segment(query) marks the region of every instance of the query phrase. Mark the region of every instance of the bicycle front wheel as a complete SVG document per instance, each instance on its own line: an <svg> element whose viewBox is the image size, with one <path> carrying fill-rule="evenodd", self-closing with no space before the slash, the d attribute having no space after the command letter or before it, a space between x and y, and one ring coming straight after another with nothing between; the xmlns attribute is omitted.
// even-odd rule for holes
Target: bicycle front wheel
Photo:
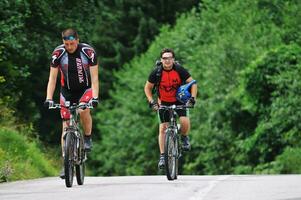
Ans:
<svg viewBox="0 0 301 200"><path fill-rule="evenodd" d="M74 134L71 132L66 132L65 142L65 146L64 151L65 151L64 156L64 163L65 177L65 181L66 187L72 187L73 183L74 169L74 149L75 141Z"/></svg>
<svg viewBox="0 0 301 200"><path fill-rule="evenodd" d="M85 170L85 155L86 157L85 153L83 141L83 139L81 136L80 144L78 148L79 161L81 162L75 166L76 172L76 177L78 185L82 185L84 184Z"/></svg>
<svg viewBox="0 0 301 200"><path fill-rule="evenodd" d="M82 164L76 165L76 176L78 185L82 185L84 184L85 170L85 164L84 162L80 163Z"/></svg>
<svg viewBox="0 0 301 200"><path fill-rule="evenodd" d="M178 164L177 158L178 160L177 140L175 131L172 129L167 129L165 137L164 157L165 159L165 167L166 175L168 180L173 180L177 178L177 174L178 168L177 170Z"/></svg>

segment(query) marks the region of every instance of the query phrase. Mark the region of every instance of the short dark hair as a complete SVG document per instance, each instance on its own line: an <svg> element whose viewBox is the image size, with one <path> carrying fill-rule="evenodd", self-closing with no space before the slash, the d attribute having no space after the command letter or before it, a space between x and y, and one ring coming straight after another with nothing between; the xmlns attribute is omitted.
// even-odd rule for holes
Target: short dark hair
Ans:
<svg viewBox="0 0 301 200"><path fill-rule="evenodd" d="M62 38L72 36L74 36L75 39L78 39L78 34L76 30L72 28L67 28L69 29L64 29L66 30L62 31Z"/></svg>
<svg viewBox="0 0 301 200"><path fill-rule="evenodd" d="M175 57L175 53L174 53L173 49L168 48L164 48L164 50L163 48L160 54L160 58L162 58L162 55L165 53L172 53L173 59Z"/></svg>

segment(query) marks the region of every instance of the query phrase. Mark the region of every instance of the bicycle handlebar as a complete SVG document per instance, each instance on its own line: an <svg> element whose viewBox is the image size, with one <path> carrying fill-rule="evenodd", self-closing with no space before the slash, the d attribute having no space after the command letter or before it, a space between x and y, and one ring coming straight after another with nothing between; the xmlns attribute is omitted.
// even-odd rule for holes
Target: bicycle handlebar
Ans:
<svg viewBox="0 0 301 200"><path fill-rule="evenodd" d="M160 105L159 109L174 109L172 110L177 109L181 109L192 108L192 106L182 105L172 105L170 106Z"/></svg>
<svg viewBox="0 0 301 200"><path fill-rule="evenodd" d="M51 106L49 106L49 109L57 109L61 108L61 105L59 104L54 104Z"/></svg>
<svg viewBox="0 0 301 200"><path fill-rule="evenodd" d="M65 107L71 109L84 109L89 108L89 109L93 108L92 103L90 102L88 103L82 103L69 106L66 105ZM62 105L60 104L55 103L51 106L49 106L49 109L58 109L62 107Z"/></svg>

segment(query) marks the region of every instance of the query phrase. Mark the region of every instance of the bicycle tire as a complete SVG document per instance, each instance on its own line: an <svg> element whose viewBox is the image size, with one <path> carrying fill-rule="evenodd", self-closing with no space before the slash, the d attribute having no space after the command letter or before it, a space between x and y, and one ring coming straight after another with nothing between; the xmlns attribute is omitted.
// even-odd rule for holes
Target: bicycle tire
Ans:
<svg viewBox="0 0 301 200"><path fill-rule="evenodd" d="M175 175L174 179L177 179L178 174L179 154L179 140L178 135L173 136L176 138L174 140L176 153L175 156Z"/></svg>
<svg viewBox="0 0 301 200"><path fill-rule="evenodd" d="M85 164L84 162L80 164L75 166L76 172L76 177L78 185L82 185L84 184L85 170Z"/></svg>
<svg viewBox="0 0 301 200"><path fill-rule="evenodd" d="M65 179L65 183L66 187L72 187L73 183L74 169L74 134L71 132L66 132L65 142L65 146L64 150L65 152L64 157L64 161Z"/></svg>
<svg viewBox="0 0 301 200"><path fill-rule="evenodd" d="M79 139L80 146L79 144L78 151L78 153L80 162L79 164L75 166L76 176L77 181L78 185L82 185L84 184L85 170L85 163L84 161L85 157L85 153L83 141L83 137L82 136L80 141Z"/></svg>
<svg viewBox="0 0 301 200"><path fill-rule="evenodd" d="M176 179L177 175L176 176L177 170L177 154L176 143L176 138L175 131L172 129L168 128L166 131L165 140L164 150L165 166L166 175L168 180L172 180Z"/></svg>

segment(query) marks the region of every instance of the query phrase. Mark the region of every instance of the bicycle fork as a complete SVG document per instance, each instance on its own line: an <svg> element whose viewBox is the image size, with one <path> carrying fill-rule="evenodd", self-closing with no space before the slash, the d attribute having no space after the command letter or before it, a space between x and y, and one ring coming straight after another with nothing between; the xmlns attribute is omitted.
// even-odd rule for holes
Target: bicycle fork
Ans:
<svg viewBox="0 0 301 200"><path fill-rule="evenodd" d="M177 159L181 158L182 156L182 150L181 150L182 148L180 142L180 133L179 135L180 129L180 124L177 124L177 126L175 128L176 131L174 136L173 139L174 137L174 142L177 146Z"/></svg>

